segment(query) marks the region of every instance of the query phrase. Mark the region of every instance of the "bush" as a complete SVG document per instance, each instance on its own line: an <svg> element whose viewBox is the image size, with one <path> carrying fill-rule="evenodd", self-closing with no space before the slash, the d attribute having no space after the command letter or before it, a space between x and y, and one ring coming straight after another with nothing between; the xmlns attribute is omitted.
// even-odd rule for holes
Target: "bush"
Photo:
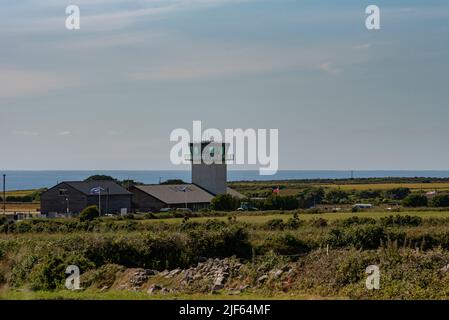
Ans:
<svg viewBox="0 0 449 320"><path fill-rule="evenodd" d="M232 211L237 209L240 205L240 199L231 195L227 194L222 194L215 196L212 200L210 206L212 210L221 211Z"/></svg>
<svg viewBox="0 0 449 320"><path fill-rule="evenodd" d="M299 204L299 208L303 208L305 209L310 208L322 203L325 193L323 188L308 188L299 193L298 198Z"/></svg>
<svg viewBox="0 0 449 320"><path fill-rule="evenodd" d="M265 210L292 210L297 209L299 204L297 199L293 196L288 196L270 195L270 196L266 198L262 205L262 209Z"/></svg>
<svg viewBox="0 0 449 320"><path fill-rule="evenodd" d="M267 252L272 251L275 253L283 255L295 255L307 253L311 250L309 246L303 241L298 239L294 236L290 234L282 234L280 235L276 235L272 237L267 238L260 249L263 252Z"/></svg>
<svg viewBox="0 0 449 320"><path fill-rule="evenodd" d="M274 219L267 221L265 224L266 229L273 230L284 230L285 226L283 220L281 219Z"/></svg>
<svg viewBox="0 0 449 320"><path fill-rule="evenodd" d="M385 226L418 226L422 224L422 218L418 216L408 216L410 215L402 216L398 215L394 216L389 215L391 216L385 217L380 219L380 223Z"/></svg>
<svg viewBox="0 0 449 320"><path fill-rule="evenodd" d="M33 201L33 197L29 195L25 195L27 196L7 196L6 199L7 202L24 202L28 203Z"/></svg>
<svg viewBox="0 0 449 320"><path fill-rule="evenodd" d="M431 201L431 206L436 207L449 207L449 195L436 195Z"/></svg>
<svg viewBox="0 0 449 320"><path fill-rule="evenodd" d="M82 210L82 211L79 216L81 222L82 221L91 221L98 217L99 217L99 211L97 207L98 206L89 206Z"/></svg>
<svg viewBox="0 0 449 320"><path fill-rule="evenodd" d="M411 192L409 188L399 187L401 188L394 188L386 191L385 193L385 197L395 200L402 200L409 196Z"/></svg>
<svg viewBox="0 0 449 320"><path fill-rule="evenodd" d="M359 198L364 199L373 199L377 198L381 196L380 192L376 190L361 190L356 193L356 194Z"/></svg>
<svg viewBox="0 0 449 320"><path fill-rule="evenodd" d="M371 218L354 216L349 218L339 221L337 219L336 224L339 224L345 227L348 227L354 225L373 224L377 223L375 222L377 221L373 218Z"/></svg>
<svg viewBox="0 0 449 320"><path fill-rule="evenodd" d="M426 207L428 204L428 200L426 196L418 194L412 194L408 196L403 200L403 205L407 207Z"/></svg>
<svg viewBox="0 0 449 320"><path fill-rule="evenodd" d="M348 196L350 195L344 191L336 189L331 189L331 190L327 192L325 196L327 203L332 204L338 204L343 203L348 201Z"/></svg>
<svg viewBox="0 0 449 320"><path fill-rule="evenodd" d="M347 228L335 228L331 229L325 239L325 243L333 247L348 247L353 246L358 248L367 249L375 249L379 247L381 243L387 239L387 237L383 227L377 225L368 224L364 225L355 225L351 227Z"/></svg>

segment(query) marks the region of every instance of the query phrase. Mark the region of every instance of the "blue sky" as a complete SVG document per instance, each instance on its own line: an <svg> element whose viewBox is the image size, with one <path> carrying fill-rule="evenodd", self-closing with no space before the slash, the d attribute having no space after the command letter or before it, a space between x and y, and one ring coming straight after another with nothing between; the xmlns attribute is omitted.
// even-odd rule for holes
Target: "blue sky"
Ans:
<svg viewBox="0 0 449 320"><path fill-rule="evenodd" d="M2 0L0 4L0 133L1 140L0 169L14 170L31 169L171 169L169 133L176 128L191 128L193 120L203 120L203 127L226 128L279 128L279 157L281 169L339 169L343 170L384 169L449 169L449 152L446 141L449 134L449 3L444 1L354 1L226 0L15 0ZM381 9L381 31L368 31L365 27L365 6L376 3ZM65 7L75 3L81 8L81 31L65 30Z"/></svg>

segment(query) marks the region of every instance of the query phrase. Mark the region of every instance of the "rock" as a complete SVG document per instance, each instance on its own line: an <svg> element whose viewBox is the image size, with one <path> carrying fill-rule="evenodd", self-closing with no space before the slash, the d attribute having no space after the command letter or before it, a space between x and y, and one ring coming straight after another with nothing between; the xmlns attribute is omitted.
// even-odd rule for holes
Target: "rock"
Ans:
<svg viewBox="0 0 449 320"><path fill-rule="evenodd" d="M213 293L215 291L216 291L220 290L224 288L224 285L222 284L214 284L212 288Z"/></svg>
<svg viewBox="0 0 449 320"><path fill-rule="evenodd" d="M268 275L263 275L257 279L258 284L259 283L262 283L266 281L268 279Z"/></svg>
<svg viewBox="0 0 449 320"><path fill-rule="evenodd" d="M159 273L160 276L164 276L164 277L168 275L169 271L167 270L165 270Z"/></svg>
<svg viewBox="0 0 449 320"><path fill-rule="evenodd" d="M159 271L150 269L145 269L145 271L146 275L151 276L156 275L160 272Z"/></svg>
<svg viewBox="0 0 449 320"><path fill-rule="evenodd" d="M166 276L167 278L171 278L175 276L181 272L181 269L177 268L178 269L175 269L169 272Z"/></svg>
<svg viewBox="0 0 449 320"><path fill-rule="evenodd" d="M247 285L240 285L238 289L238 290L242 292L246 290L246 289L250 287Z"/></svg>
<svg viewBox="0 0 449 320"><path fill-rule="evenodd" d="M161 289L161 293L167 294L165 293L170 293L170 289L164 287Z"/></svg>
<svg viewBox="0 0 449 320"><path fill-rule="evenodd" d="M440 269L441 272L445 273L449 271L449 264L445 266Z"/></svg>
<svg viewBox="0 0 449 320"><path fill-rule="evenodd" d="M280 269L279 270L275 270L273 273L273 279L277 279L282 275L284 271Z"/></svg>
<svg viewBox="0 0 449 320"><path fill-rule="evenodd" d="M151 295L158 291L162 290L163 288L159 285L154 284L152 285L151 285L147 291L147 293Z"/></svg>

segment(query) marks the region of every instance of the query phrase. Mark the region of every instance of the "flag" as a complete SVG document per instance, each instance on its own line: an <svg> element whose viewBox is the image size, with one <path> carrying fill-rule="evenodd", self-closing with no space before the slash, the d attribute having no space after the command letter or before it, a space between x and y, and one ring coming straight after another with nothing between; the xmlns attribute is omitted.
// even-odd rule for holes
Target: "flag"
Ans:
<svg viewBox="0 0 449 320"><path fill-rule="evenodd" d="M93 188L90 190L91 195L92 194L100 194L102 190L103 192L104 190L102 187L98 186L99 187Z"/></svg>

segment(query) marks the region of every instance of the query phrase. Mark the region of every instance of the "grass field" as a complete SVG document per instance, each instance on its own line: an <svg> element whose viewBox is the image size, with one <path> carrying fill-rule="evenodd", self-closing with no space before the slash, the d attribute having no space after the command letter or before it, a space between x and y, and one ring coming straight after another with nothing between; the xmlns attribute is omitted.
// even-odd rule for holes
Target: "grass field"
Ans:
<svg viewBox="0 0 449 320"><path fill-rule="evenodd" d="M11 191L6 191L6 196L26 196L32 194L38 190L13 190ZM2 196L3 194L2 192L0 195Z"/></svg>
<svg viewBox="0 0 449 320"><path fill-rule="evenodd" d="M353 213L354 212L348 212L312 214L298 214L299 219L306 220L316 219L320 218L332 221L340 219L346 219L354 216L379 219L391 215L399 215L404 216L408 215L413 216L418 216L424 218L449 218L449 211L434 211L431 210L427 211L404 211L398 212L376 211L369 211ZM257 224L260 223L265 223L270 220L275 219L281 219L286 221L293 216L293 213L289 213L281 214L277 213L258 215L246 215L238 212L236 215L238 222L253 223ZM181 218L168 218L166 219L155 219L145 220L145 223L180 223L184 220ZM227 221L229 217L225 216L223 217L200 217L190 218L189 221L196 222L204 222L211 219L215 219L221 221Z"/></svg>
<svg viewBox="0 0 449 320"><path fill-rule="evenodd" d="M268 295L264 295L252 293L247 293L235 295L222 293L210 294L168 294L150 295L145 292L137 292L121 290L114 290L102 292L97 290L69 291L70 290L47 291L6 290L0 290L0 300L60 300L64 299L71 300L264 300L268 299L275 300L315 300L326 299L320 296L312 295L284 294ZM345 298L338 298L334 297L331 299L347 299Z"/></svg>

